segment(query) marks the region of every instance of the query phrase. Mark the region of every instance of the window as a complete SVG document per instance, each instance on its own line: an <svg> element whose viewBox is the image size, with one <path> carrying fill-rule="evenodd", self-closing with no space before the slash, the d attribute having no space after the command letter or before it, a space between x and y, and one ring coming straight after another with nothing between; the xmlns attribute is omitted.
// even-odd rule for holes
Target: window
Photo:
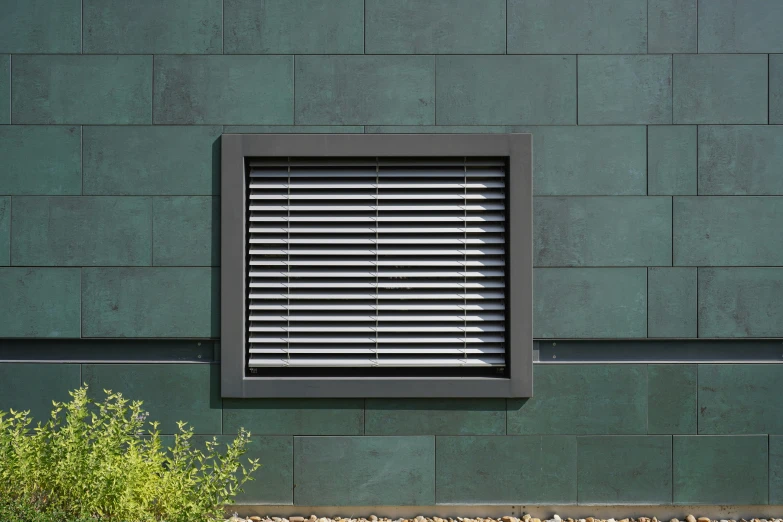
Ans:
<svg viewBox="0 0 783 522"><path fill-rule="evenodd" d="M221 315L222 387L223 397L525 397L532 393L531 136L519 135L224 135L222 145L222 298Z"/></svg>

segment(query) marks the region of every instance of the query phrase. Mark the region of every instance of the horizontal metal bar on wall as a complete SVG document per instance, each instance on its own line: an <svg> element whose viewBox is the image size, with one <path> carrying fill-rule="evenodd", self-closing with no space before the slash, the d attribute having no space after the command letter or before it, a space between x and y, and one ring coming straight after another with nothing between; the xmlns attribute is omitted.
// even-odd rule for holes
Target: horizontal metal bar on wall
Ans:
<svg viewBox="0 0 783 522"><path fill-rule="evenodd" d="M69 340L59 339L44 340L0 339L0 362L77 363L208 363L219 361L219 342L211 340L159 339L152 340L84 339Z"/></svg>
<svg viewBox="0 0 783 522"><path fill-rule="evenodd" d="M368 518L372 515L394 519L404 518L412 519L416 516L451 518L462 517L494 517L511 516L520 517L526 513L542 520L548 519L557 514L564 519L568 517L578 519L590 516L602 519L614 518L618 520L627 517L656 517L660 520L668 520L675 517L683 521L688 513L708 517L714 520L764 518L772 519L780 517L780 506L772 505L700 505L696 506L682 505L588 505L584 504L560 505L519 505L493 504L489 505L461 504L442 504L433 506L310 506L288 505L231 505L226 512L235 512L244 516L274 516L281 517L302 516L306 518L311 514L321 517L334 518L338 516L354 518L361 517Z"/></svg>
<svg viewBox="0 0 783 522"><path fill-rule="evenodd" d="M533 360L534 364L565 364L722 363L783 363L783 339L689 339L555 340L534 340ZM50 339L0 339L0 362L79 363L212 363L220 362L220 341L206 339Z"/></svg>
<svg viewBox="0 0 783 522"><path fill-rule="evenodd" d="M582 364L663 363L783 363L783 339L641 339L637 340L534 340L534 364Z"/></svg>

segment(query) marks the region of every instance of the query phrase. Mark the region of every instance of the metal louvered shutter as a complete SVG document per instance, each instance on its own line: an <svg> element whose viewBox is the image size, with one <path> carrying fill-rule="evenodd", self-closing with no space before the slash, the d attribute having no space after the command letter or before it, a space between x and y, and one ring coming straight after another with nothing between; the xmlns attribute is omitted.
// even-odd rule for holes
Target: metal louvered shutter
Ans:
<svg viewBox="0 0 783 522"><path fill-rule="evenodd" d="M436 376L487 375L503 373L508 361L506 304L507 286L507 165L504 158L397 159L393 158L329 159L314 161L281 158L250 162L246 179L247 211L247 330L246 334L247 364L252 375L432 375Z"/></svg>

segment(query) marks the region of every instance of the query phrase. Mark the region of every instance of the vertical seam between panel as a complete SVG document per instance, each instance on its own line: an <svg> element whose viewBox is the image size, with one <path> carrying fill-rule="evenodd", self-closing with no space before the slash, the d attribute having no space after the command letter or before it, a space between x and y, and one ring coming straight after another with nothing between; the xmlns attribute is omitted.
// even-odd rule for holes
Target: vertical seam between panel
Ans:
<svg viewBox="0 0 783 522"><path fill-rule="evenodd" d="M575 56L575 81L576 83L575 88L575 92L576 96L575 97L576 113L575 117L576 125L579 126L579 113L578 109L579 105L579 90L578 75L579 77L578 70L579 56L577 53Z"/></svg>
<svg viewBox="0 0 783 522"><path fill-rule="evenodd" d="M673 443L674 435L670 435L670 449L671 447L670 462L671 471L670 484L672 504L674 506L674 482L675 478L674 465L674 450Z"/></svg>
<svg viewBox="0 0 783 522"><path fill-rule="evenodd" d="M700 435L699 420L700 422L699 398L700 394L699 379L701 364L697 364L696 367L696 417L697 422L696 427L696 431L695 435ZM697 273L698 275L698 268Z"/></svg>
<svg viewBox="0 0 783 522"><path fill-rule="evenodd" d="M433 505L437 505L437 477L438 473L437 462L438 455L437 454L437 444L438 436L433 434L433 452L434 458L433 481Z"/></svg>
<svg viewBox="0 0 783 522"><path fill-rule="evenodd" d="M645 388L646 386L645 394L647 398L646 405L646 426L645 433L649 435L650 431L649 422L649 414L650 406L649 402L650 395L649 368L650 364L645 364Z"/></svg>
<svg viewBox="0 0 783 522"><path fill-rule="evenodd" d="M696 125L696 190L696 196L700 195L700 162L699 149L700 135L699 137L700 131L700 125Z"/></svg>
<svg viewBox="0 0 783 522"><path fill-rule="evenodd" d="M12 77L12 62L13 54L9 54L8 83L9 81L9 125L13 125L13 107L12 100L13 100L12 96L13 92Z"/></svg>
<svg viewBox="0 0 783 522"><path fill-rule="evenodd" d="M13 202L14 196L9 196L9 267L14 266L13 261L12 253L13 241L13 233L12 229L13 223Z"/></svg>
<svg viewBox="0 0 783 522"><path fill-rule="evenodd" d="M675 252L674 229L675 231L674 222L675 217L674 210L674 196L671 196L671 267L675 267Z"/></svg>
<svg viewBox="0 0 783 522"><path fill-rule="evenodd" d="M155 108L154 104L155 92L155 56L156 55L152 54L152 59L151 82L151 120L150 124L155 125Z"/></svg>
<svg viewBox="0 0 783 522"><path fill-rule="evenodd" d="M438 59L437 55L433 55L434 63L434 90L433 94L434 104L434 125L437 126L437 79Z"/></svg>
<svg viewBox="0 0 783 522"><path fill-rule="evenodd" d="M221 0L221 54L225 54L225 17L224 12L225 0Z"/></svg>
<svg viewBox="0 0 783 522"><path fill-rule="evenodd" d="M766 84L768 93L767 104L767 125L771 124L770 123L771 105L771 68L770 66L771 56L769 53L767 56L768 60L767 67L768 65L767 72L767 80Z"/></svg>
<svg viewBox="0 0 783 522"><path fill-rule="evenodd" d="M296 506L296 499L295 501L296 491L296 473L295 464L296 460L295 455L295 442L296 436L291 434L292 456L292 505Z"/></svg>
<svg viewBox="0 0 783 522"><path fill-rule="evenodd" d="M578 454L579 444L580 435L576 434L578 435L574 435L575 441L575 458L576 478L575 483L576 481L576 506L580 505L579 490L579 458ZM540 435L541 439L543 439L543 435Z"/></svg>
<svg viewBox="0 0 783 522"><path fill-rule="evenodd" d="M649 165L650 161L649 144L649 125L645 125L645 130L645 165L646 190L646 195L648 196L650 195L649 186Z"/></svg>
<svg viewBox="0 0 783 522"><path fill-rule="evenodd" d="M696 54L699 54L699 4L700 0L696 0Z"/></svg>
<svg viewBox="0 0 783 522"><path fill-rule="evenodd" d="M79 338L83 338L83 304L84 306L83 297L84 292L83 287L83 273L84 267L79 267L79 288L79 296L80 304L79 309L80 313L79 320L79 331L80 329Z"/></svg>
<svg viewBox="0 0 783 522"><path fill-rule="evenodd" d="M84 0L81 0L81 5L80 28L80 53L84 55L84 40L83 36L84 20Z"/></svg>
<svg viewBox="0 0 783 522"><path fill-rule="evenodd" d="M84 160L84 143L83 132L84 124L80 128L80 171L81 191L81 195L84 195L84 166L83 168Z"/></svg>
<svg viewBox="0 0 783 522"><path fill-rule="evenodd" d="M505 18L505 54L508 55L508 26L509 22L508 11L508 0L506 0L505 3L505 14L504 12Z"/></svg>
<svg viewBox="0 0 783 522"><path fill-rule="evenodd" d="M702 268L697 266L696 269L696 340L701 336L699 330L699 276ZM699 384L699 369L697 365L696 370L696 384L697 388L696 397L696 409L698 414L699 404L698 386ZM696 416L697 422L697 429L698 427L698 415ZM696 432L698 434L698 428Z"/></svg>
<svg viewBox="0 0 783 522"><path fill-rule="evenodd" d="M293 105L292 124L293 126L297 125L296 100L296 91L295 87L296 83L296 61L297 55L293 54L292 57L292 101Z"/></svg>
<svg viewBox="0 0 783 522"><path fill-rule="evenodd" d="M155 267L154 258L154 251L155 247L154 234L155 203L156 197L152 196L149 196L151 201L150 206L151 213L150 215L151 219L150 224L150 267ZM221 425L221 433L222 431L222 423ZM222 420L222 414L221 416L221 422Z"/></svg>
<svg viewBox="0 0 783 522"><path fill-rule="evenodd" d="M648 304L649 302L649 281L648 283L649 275L649 267L647 267L645 281L645 297ZM649 336L649 325L648 327L649 319L649 305L646 311L645 309L646 318L645 325L645 338Z"/></svg>
<svg viewBox="0 0 783 522"><path fill-rule="evenodd" d="M649 0L647 0L646 3L646 53L649 54L649 21L650 17L649 12Z"/></svg>
<svg viewBox="0 0 783 522"><path fill-rule="evenodd" d="M671 82L671 124L673 125L675 124L674 115L674 86L675 88L674 79L674 54L671 54L670 70Z"/></svg>
<svg viewBox="0 0 783 522"><path fill-rule="evenodd" d="M363 33L363 54L366 54L366 37L367 31L366 8L366 0L364 0L363 3L363 21L362 25Z"/></svg>
<svg viewBox="0 0 783 522"><path fill-rule="evenodd" d="M646 283L647 287L646 298L646 337L650 337L650 303L649 278L651 267L646 267ZM649 411L649 404L648 409Z"/></svg>

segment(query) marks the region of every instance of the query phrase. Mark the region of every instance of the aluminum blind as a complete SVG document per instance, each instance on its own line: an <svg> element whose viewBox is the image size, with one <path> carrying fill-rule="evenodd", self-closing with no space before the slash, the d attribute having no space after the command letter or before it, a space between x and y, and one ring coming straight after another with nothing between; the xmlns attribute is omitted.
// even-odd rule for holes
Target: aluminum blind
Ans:
<svg viewBox="0 0 783 522"><path fill-rule="evenodd" d="M506 166L500 160L463 158L456 160L288 161L251 163L247 180L248 228L248 363L251 370L270 367L317 368L449 368L458 373L463 368L503 368L506 364Z"/></svg>

